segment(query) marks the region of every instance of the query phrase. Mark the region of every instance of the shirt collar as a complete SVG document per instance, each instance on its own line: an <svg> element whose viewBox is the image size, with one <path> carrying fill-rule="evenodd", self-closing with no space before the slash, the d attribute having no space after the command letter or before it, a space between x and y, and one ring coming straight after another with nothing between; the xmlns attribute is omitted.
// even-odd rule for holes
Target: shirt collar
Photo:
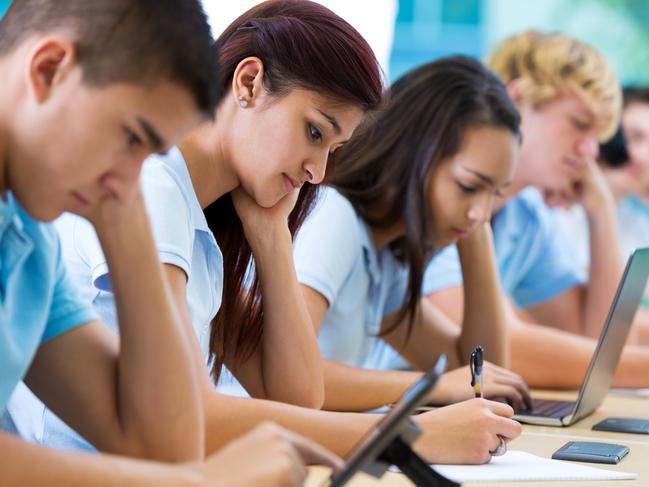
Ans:
<svg viewBox="0 0 649 487"><path fill-rule="evenodd" d="M12 224L18 227L18 229L22 230L22 222L19 217L18 212L19 207L11 192L6 192L6 199L0 198L0 235L4 234L7 228Z"/></svg>
<svg viewBox="0 0 649 487"><path fill-rule="evenodd" d="M381 272L379 262L379 253L376 248L373 241L369 227L363 219L357 213L357 217L361 228L361 243L367 268L373 283L377 284L381 279Z"/></svg>
<svg viewBox="0 0 649 487"><path fill-rule="evenodd" d="M168 151L164 159L168 166L172 168L179 178L183 185L183 190L186 194L192 216L196 230L207 232L211 234L208 224L195 192L187 166L186 162L181 152L176 145Z"/></svg>

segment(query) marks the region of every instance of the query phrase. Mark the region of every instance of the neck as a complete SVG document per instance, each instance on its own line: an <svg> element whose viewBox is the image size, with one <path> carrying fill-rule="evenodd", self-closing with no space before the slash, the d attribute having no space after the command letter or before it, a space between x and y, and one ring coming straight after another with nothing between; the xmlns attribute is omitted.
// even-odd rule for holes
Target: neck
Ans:
<svg viewBox="0 0 649 487"><path fill-rule="evenodd" d="M405 233L402 223L398 223L389 228L370 228L370 233L373 242L376 249L379 250L387 246L392 242L403 236Z"/></svg>
<svg viewBox="0 0 649 487"><path fill-rule="evenodd" d="M201 207L205 208L224 195L237 188L241 183L232 165L222 127L227 126L226 123L208 122L197 129L185 140L178 145L186 162L194 190Z"/></svg>

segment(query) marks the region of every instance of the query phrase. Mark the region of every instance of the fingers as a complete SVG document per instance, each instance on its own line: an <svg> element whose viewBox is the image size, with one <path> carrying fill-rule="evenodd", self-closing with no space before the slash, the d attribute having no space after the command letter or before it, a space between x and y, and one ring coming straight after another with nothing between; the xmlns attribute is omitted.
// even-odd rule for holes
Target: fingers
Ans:
<svg viewBox="0 0 649 487"><path fill-rule="evenodd" d="M508 387L516 391L516 397L517 405L513 407L516 410L526 410L532 408L532 400L531 395L529 389L523 381L522 383L517 380L507 379L509 378L503 378L501 382L503 386Z"/></svg>
<svg viewBox="0 0 649 487"><path fill-rule="evenodd" d="M492 413L491 432L501 436L507 441L518 437L522 431L522 426L516 421L512 419L513 413L513 409L509 406L502 403L491 401L484 401L486 405Z"/></svg>
<svg viewBox="0 0 649 487"><path fill-rule="evenodd" d="M505 402L511 406L515 411L524 410L525 408L525 403L522 395L513 387L501 384L497 384L489 388L488 393L486 397L491 400Z"/></svg>
<svg viewBox="0 0 649 487"><path fill-rule="evenodd" d="M520 375L489 363L485 368L485 377L486 381L485 388L485 393L488 398L503 398L512 404L514 409L521 410L531 408L532 401L528 386Z"/></svg>

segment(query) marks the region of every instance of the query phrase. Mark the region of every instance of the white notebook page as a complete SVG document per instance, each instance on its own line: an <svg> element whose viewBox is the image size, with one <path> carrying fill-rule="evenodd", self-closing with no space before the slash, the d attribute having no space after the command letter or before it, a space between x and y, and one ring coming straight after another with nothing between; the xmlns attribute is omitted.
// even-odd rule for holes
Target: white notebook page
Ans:
<svg viewBox="0 0 649 487"><path fill-rule="evenodd" d="M508 451L505 455L498 457L493 457L490 463L482 465L434 465L435 469L446 477L461 483L466 482L483 482L532 481L573 480L577 481L592 480L615 480L636 479L638 474L586 466L571 462L548 459L520 451Z"/></svg>

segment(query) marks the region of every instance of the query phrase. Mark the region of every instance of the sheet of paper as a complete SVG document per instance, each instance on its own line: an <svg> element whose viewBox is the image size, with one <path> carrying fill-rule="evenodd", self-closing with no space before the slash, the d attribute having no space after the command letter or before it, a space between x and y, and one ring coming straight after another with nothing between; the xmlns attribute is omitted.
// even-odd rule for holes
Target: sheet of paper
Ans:
<svg viewBox="0 0 649 487"><path fill-rule="evenodd" d="M493 457L490 463L483 465L434 465L435 469L446 477L461 483L468 482L495 482L573 480L577 481L592 480L614 480L637 479L637 474L586 466L571 462L547 459L528 453L520 451L509 451L502 457Z"/></svg>

